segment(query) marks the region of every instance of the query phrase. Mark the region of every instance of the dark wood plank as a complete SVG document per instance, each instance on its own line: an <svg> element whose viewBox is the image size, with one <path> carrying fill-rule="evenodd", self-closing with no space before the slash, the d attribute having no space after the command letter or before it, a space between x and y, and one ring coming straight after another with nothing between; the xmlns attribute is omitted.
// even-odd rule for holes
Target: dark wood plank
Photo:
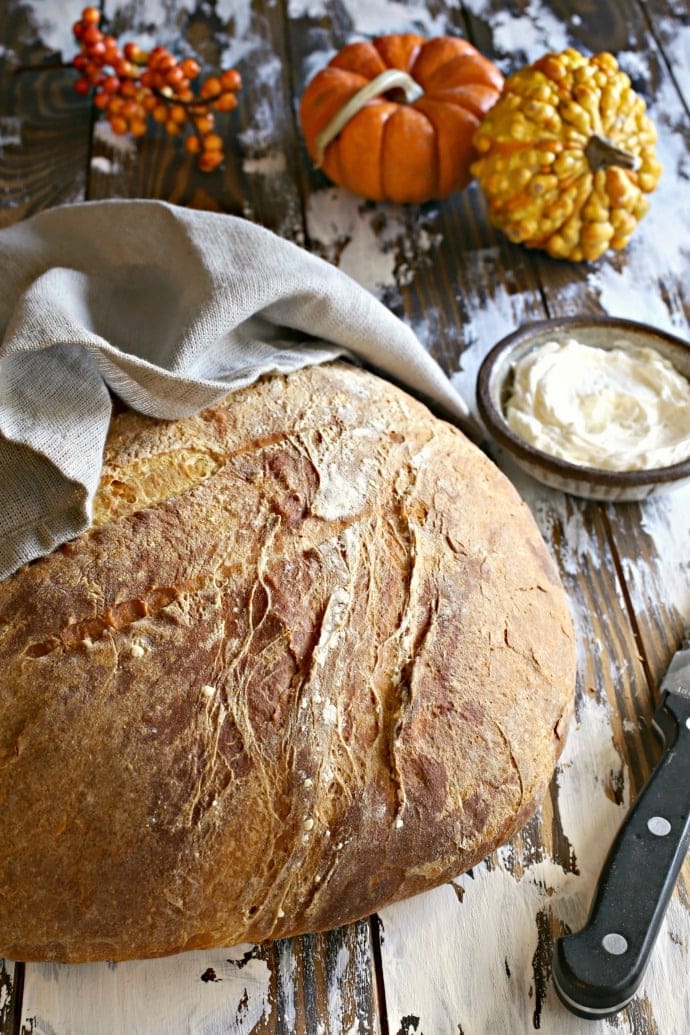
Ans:
<svg viewBox="0 0 690 1035"><path fill-rule="evenodd" d="M47 16L44 5L11 3L0 5L0 36L3 46L0 56L0 226L47 207L82 200L85 194L85 178L90 144L91 116L89 104L75 94L73 87L75 76L74 70L54 67L73 55L54 47L66 37Z"/></svg>
<svg viewBox="0 0 690 1035"><path fill-rule="evenodd" d="M0 958L0 1035L15 1035L18 1027L19 1015L21 1008L23 984L23 965Z"/></svg>
<svg viewBox="0 0 690 1035"><path fill-rule="evenodd" d="M690 8L684 0L640 0L641 7L650 25L650 31L662 51L676 86L683 99L686 112L690 112L690 64L687 51L687 37L690 30Z"/></svg>

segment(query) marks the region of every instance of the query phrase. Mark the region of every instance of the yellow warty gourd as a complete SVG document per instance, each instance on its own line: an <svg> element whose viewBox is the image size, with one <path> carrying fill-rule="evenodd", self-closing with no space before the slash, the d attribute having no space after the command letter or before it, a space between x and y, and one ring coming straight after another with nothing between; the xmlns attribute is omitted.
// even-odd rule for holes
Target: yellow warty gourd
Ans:
<svg viewBox="0 0 690 1035"><path fill-rule="evenodd" d="M624 248L649 205L647 195L655 189L662 170L655 153L656 130L646 111L644 100L632 90L629 77L620 70L614 56L604 52L588 58L571 48L559 53L550 53L514 74L506 82L502 96L485 117L473 139L479 157L471 168L486 197L490 221L514 242L547 251L553 257L578 261L598 259L608 248Z"/></svg>

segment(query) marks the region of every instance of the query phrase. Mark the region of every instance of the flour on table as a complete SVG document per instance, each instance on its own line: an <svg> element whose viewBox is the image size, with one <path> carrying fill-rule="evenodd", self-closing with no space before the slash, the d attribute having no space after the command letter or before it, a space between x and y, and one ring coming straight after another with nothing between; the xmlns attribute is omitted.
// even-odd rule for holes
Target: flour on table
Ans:
<svg viewBox="0 0 690 1035"><path fill-rule="evenodd" d="M462 310L467 306L468 312L464 313L461 330L464 349L460 358L460 369L450 377L453 385L469 405L473 415L477 417L475 394L477 377L480 365L489 351L500 339L517 329L521 324L544 317L539 295L512 290L509 281L500 281L495 275L501 259L497 246L486 249L473 251L464 256L464 276L467 282L480 289L482 285L491 284L491 294L487 293L483 300L479 292L472 300L471 310L458 291L458 302Z"/></svg>

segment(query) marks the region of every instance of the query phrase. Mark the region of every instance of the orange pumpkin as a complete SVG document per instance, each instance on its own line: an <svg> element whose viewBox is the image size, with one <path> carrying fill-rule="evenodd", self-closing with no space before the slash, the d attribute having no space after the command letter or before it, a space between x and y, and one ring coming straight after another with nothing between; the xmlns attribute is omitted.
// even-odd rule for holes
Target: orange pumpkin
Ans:
<svg viewBox="0 0 690 1035"><path fill-rule="evenodd" d="M407 203L443 198L465 187L471 178L470 165L476 156L471 142L476 128L502 92L503 78L496 66L462 38L440 37L428 40L414 34L382 36L370 42L355 42L344 47L308 84L300 104L301 122L310 156L332 181L370 199Z"/></svg>

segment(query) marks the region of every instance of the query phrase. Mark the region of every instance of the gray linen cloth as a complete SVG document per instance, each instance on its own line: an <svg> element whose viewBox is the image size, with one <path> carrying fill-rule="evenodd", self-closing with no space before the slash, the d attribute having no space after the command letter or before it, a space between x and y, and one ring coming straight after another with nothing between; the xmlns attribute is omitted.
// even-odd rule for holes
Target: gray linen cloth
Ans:
<svg viewBox="0 0 690 1035"><path fill-rule="evenodd" d="M440 405L462 423L468 410L411 330L363 288L329 264L254 224L235 217L185 209L161 202L140 200L83 203L50 210L0 231L0 579L87 529L92 502L101 471L103 448L111 413L110 389L128 405L144 414L171 419L191 415L270 371L284 373L344 355L357 358Z"/></svg>

